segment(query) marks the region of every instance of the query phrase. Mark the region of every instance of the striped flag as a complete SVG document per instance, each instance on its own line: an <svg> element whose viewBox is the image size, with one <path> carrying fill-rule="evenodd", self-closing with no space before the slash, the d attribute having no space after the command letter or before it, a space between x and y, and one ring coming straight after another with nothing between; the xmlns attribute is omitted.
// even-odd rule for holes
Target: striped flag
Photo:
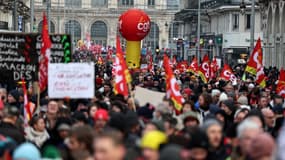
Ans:
<svg viewBox="0 0 285 160"><path fill-rule="evenodd" d="M182 105L184 102L185 101L179 90L179 86L171 68L169 59L165 53L164 58L164 62L163 62L166 75L166 83L167 97L171 99L174 103L174 106L177 113L180 113L182 109Z"/></svg>
<svg viewBox="0 0 285 160"><path fill-rule="evenodd" d="M117 36L117 47L116 45L117 50L116 57L113 65L114 81L115 79L114 86L114 90L115 94L120 94L126 96L128 96L128 83L132 82L131 81L131 76L128 69L125 61L123 55L122 49L121 49L119 36Z"/></svg>
<svg viewBox="0 0 285 160"><path fill-rule="evenodd" d="M29 125L29 122L31 119L35 109L35 105L33 103L29 102L27 90L26 85L26 81L25 83L24 79L22 79L22 87L24 95L24 109L23 107L24 113L24 125L27 126Z"/></svg>
<svg viewBox="0 0 285 160"><path fill-rule="evenodd" d="M40 90L41 92L45 90L47 88L48 80L48 70L49 58L51 53L50 49L52 44L49 36L48 29L48 24L47 19L45 13L43 15L43 19L42 36L42 43L40 60L39 65L39 84Z"/></svg>

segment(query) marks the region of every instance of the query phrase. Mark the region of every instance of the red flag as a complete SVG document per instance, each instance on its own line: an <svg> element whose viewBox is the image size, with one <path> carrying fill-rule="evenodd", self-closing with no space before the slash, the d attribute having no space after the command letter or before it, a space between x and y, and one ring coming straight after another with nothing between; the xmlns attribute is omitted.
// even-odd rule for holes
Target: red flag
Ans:
<svg viewBox="0 0 285 160"><path fill-rule="evenodd" d="M165 53L164 58L164 62L163 62L166 75L166 83L167 97L171 99L174 103L175 108L178 114L182 109L182 105L184 102L185 101L181 94L179 90L179 86L171 68L170 64L169 59Z"/></svg>
<svg viewBox="0 0 285 160"><path fill-rule="evenodd" d="M237 79L233 72L232 71L232 70L229 65L225 64L224 63L224 67L220 74L220 78L226 81L236 82L237 80Z"/></svg>
<svg viewBox="0 0 285 160"><path fill-rule="evenodd" d="M39 64L39 84L40 90L41 92L45 90L47 88L48 80L48 71L49 57L51 53L50 50L52 44L51 43L48 31L48 24L47 19L45 15L46 14L43 14L43 18L42 33L42 43L41 52L41 56Z"/></svg>
<svg viewBox="0 0 285 160"><path fill-rule="evenodd" d="M187 61L182 61L178 63L176 67L177 71L178 69L180 73L183 73L187 71L188 65Z"/></svg>
<svg viewBox="0 0 285 160"><path fill-rule="evenodd" d="M128 96L128 83L130 83L131 79L130 74L127 67L126 63L124 59L122 50L120 44L120 40L119 36L117 36L117 40L116 45L117 51L115 61L113 65L114 79L115 79L114 86L114 90L115 94L121 94L125 96Z"/></svg>
<svg viewBox="0 0 285 160"><path fill-rule="evenodd" d="M191 63L189 67L188 66L188 71L194 73L192 74L197 74L199 69L198 62L196 57L195 56Z"/></svg>
<svg viewBox="0 0 285 160"><path fill-rule="evenodd" d="M149 57L148 70L148 71L152 72L153 70L153 58L151 54Z"/></svg>
<svg viewBox="0 0 285 160"><path fill-rule="evenodd" d="M97 62L98 64L102 65L104 63L103 59L101 55L98 55Z"/></svg>
<svg viewBox="0 0 285 160"><path fill-rule="evenodd" d="M261 88L265 88L266 86L266 77L264 72L264 68L262 64L260 65L258 65L256 76L256 80L255 80L258 85L259 83L259 85Z"/></svg>
<svg viewBox="0 0 285 160"><path fill-rule="evenodd" d="M113 49L110 47L109 46L107 53L106 60L108 61L112 59L113 55Z"/></svg>
<svg viewBox="0 0 285 160"><path fill-rule="evenodd" d="M259 38L253 51L251 55L247 64L247 66L245 70L247 72L253 74L251 75L256 75L258 67L258 64L262 64L262 55L261 42L260 38Z"/></svg>
<svg viewBox="0 0 285 160"><path fill-rule="evenodd" d="M29 125L29 122L31 119L35 109L35 105L33 103L29 102L28 97L27 89L26 88L26 84L23 78L22 81L22 87L24 95L24 109L23 107L24 111L24 125L27 126Z"/></svg>
<svg viewBox="0 0 285 160"><path fill-rule="evenodd" d="M174 56L170 62L171 69L172 67L173 69L175 65L176 67L177 61L175 57Z"/></svg>
<svg viewBox="0 0 285 160"><path fill-rule="evenodd" d="M210 68L210 78L213 79L216 77L216 74L219 68L218 69L218 65L216 59L215 57L211 63Z"/></svg>
<svg viewBox="0 0 285 160"><path fill-rule="evenodd" d="M280 95L284 98L285 98L285 71L282 67L280 71L278 83L276 89L276 93Z"/></svg>
<svg viewBox="0 0 285 160"><path fill-rule="evenodd" d="M210 63L208 55L206 54L203 58L202 62L199 68L199 72L198 72L201 78L204 83L207 83L210 77Z"/></svg>

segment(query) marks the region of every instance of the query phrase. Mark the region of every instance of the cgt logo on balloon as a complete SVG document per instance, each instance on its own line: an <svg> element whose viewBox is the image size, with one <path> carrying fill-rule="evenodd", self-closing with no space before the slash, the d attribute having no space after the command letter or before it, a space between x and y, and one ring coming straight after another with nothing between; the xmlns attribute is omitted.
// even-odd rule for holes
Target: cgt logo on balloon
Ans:
<svg viewBox="0 0 285 160"><path fill-rule="evenodd" d="M139 30L144 32L148 32L150 28L150 22L145 22L147 23L138 23L137 28Z"/></svg>

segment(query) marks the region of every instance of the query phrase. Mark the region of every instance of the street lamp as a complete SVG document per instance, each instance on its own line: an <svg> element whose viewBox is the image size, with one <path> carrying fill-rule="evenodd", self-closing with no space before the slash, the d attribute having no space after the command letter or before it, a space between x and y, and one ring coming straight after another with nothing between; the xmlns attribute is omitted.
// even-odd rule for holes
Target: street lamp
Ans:
<svg viewBox="0 0 285 160"><path fill-rule="evenodd" d="M244 0L242 0L241 4L240 5L240 11L243 16L245 13L246 6Z"/></svg>
<svg viewBox="0 0 285 160"><path fill-rule="evenodd" d="M251 48L250 52L252 52L254 48L254 41L255 25L255 0L252 0L251 3L251 9L250 24L250 50ZM240 3L241 14L244 14L245 12L246 6L244 0L242 0L241 5Z"/></svg>

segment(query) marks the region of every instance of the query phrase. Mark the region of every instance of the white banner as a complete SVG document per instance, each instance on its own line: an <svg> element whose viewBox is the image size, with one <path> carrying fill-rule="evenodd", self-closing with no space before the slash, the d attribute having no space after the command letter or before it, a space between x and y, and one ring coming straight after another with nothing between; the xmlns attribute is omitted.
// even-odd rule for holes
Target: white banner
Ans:
<svg viewBox="0 0 285 160"><path fill-rule="evenodd" d="M141 107L142 106L146 105L146 103L149 103L155 106L157 106L161 103L163 102L163 98L165 95L165 93L153 91L145 88L139 87L137 86L135 89L134 93L135 97L134 95L135 101L136 99L139 103Z"/></svg>
<svg viewBox="0 0 285 160"><path fill-rule="evenodd" d="M60 63L50 63L48 69L48 96L51 98L63 98L67 97L72 98L93 98L94 96L95 80L94 82L95 77L94 72L95 68L93 63L70 63L66 64Z"/></svg>

